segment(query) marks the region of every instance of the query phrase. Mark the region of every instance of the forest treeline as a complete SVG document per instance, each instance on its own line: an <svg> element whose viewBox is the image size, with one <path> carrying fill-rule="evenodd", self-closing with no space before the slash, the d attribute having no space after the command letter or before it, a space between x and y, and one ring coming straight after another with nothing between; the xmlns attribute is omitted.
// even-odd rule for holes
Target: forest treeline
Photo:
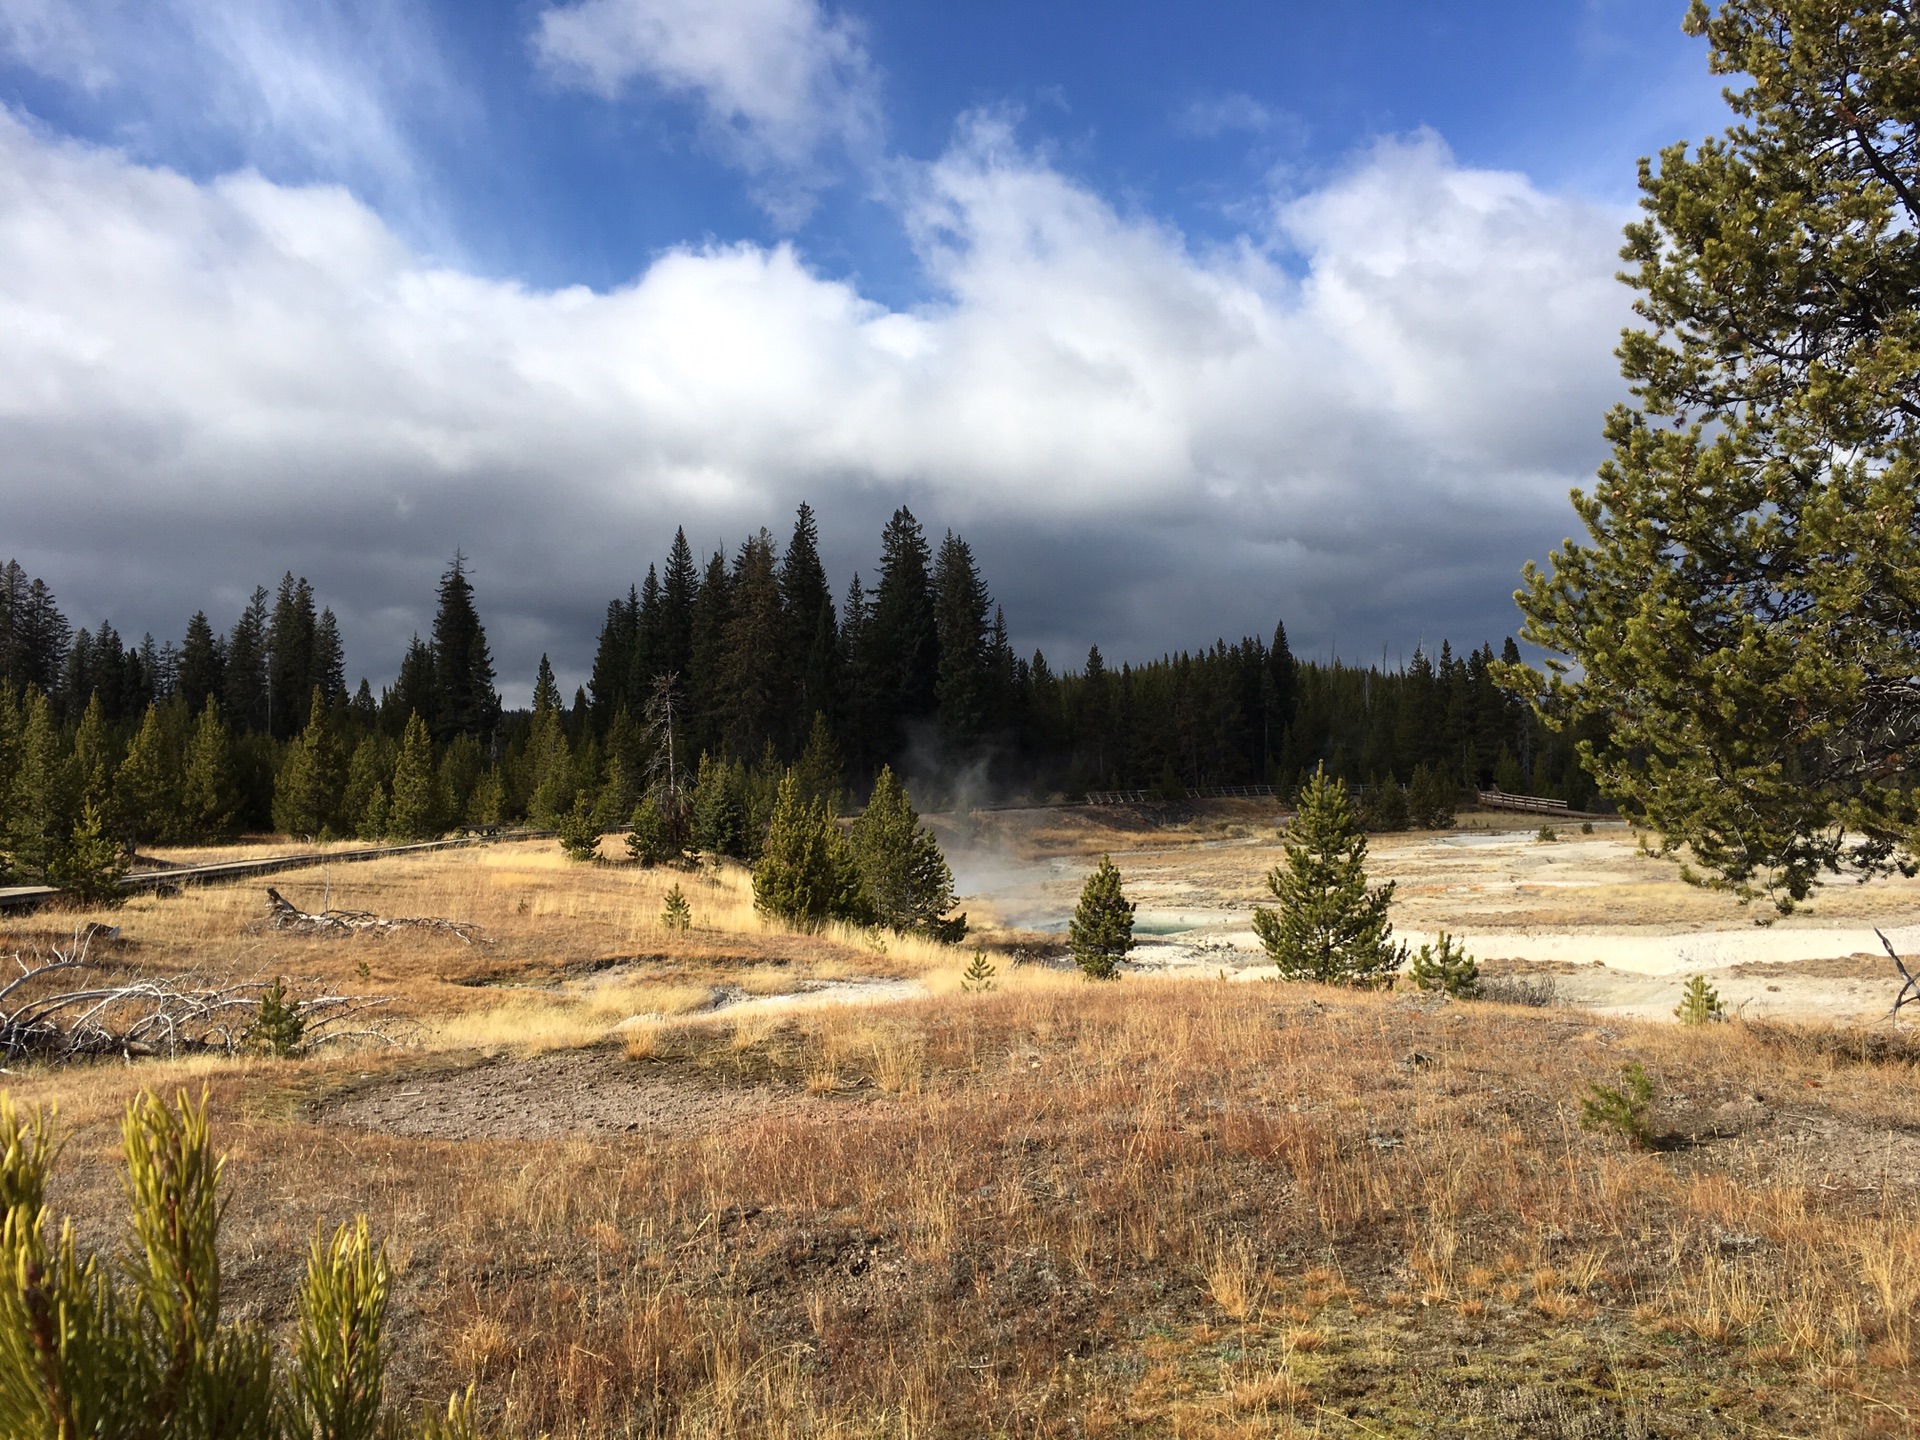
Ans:
<svg viewBox="0 0 1920 1440"><path fill-rule="evenodd" d="M588 682L567 701L543 655L530 710L504 711L472 581L459 554L441 577L431 633L410 642L391 687L348 686L338 625L306 580L287 574L273 593L259 588L226 630L196 611L178 642L125 641L110 624L75 630L46 582L10 561L0 572L0 850L16 875L50 875L75 836L125 845L206 841L269 830L300 836L419 837L460 825L555 824L581 801L605 824L626 821L643 795L667 791L695 846L753 859L786 768L799 764L811 794L860 799L885 766L909 778L919 804L1145 787L1170 796L1205 787L1265 782L1287 791L1318 766L1359 785L1491 786L1587 803L1593 792L1566 736L1539 730L1527 706L1499 689L1490 643L1457 655L1448 643L1395 669L1296 658L1279 623L1273 633L1113 667L1096 647L1077 666L1057 668L1040 652L1020 656L966 540L949 532L935 547L904 507L886 524L871 585L857 573L835 603L810 508L802 504L784 548L765 530L700 562L680 531L663 561L607 606Z"/></svg>

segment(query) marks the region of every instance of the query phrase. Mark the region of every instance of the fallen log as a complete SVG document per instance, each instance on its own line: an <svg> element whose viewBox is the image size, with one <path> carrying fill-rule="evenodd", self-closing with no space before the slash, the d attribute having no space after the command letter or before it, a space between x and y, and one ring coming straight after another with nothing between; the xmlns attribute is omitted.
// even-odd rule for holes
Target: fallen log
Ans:
<svg viewBox="0 0 1920 1440"><path fill-rule="evenodd" d="M269 908L267 927L273 930L293 933L342 935L363 934L387 935L403 930L421 930L454 935L466 943L472 944L478 927L470 923L435 917L381 917L371 912L333 909L305 913L279 893L276 888L268 886L266 892Z"/></svg>

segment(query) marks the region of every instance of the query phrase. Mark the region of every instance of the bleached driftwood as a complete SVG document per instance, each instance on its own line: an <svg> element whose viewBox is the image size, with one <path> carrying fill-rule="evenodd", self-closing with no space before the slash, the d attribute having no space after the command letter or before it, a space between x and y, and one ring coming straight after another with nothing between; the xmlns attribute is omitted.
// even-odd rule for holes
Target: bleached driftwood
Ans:
<svg viewBox="0 0 1920 1440"><path fill-rule="evenodd" d="M1897 1017L1899 1009L1906 1003L1920 1003L1920 980L1910 973L1891 943L1876 926L1874 932L1896 967L1903 982L1888 1014L1888 1018Z"/></svg>
<svg viewBox="0 0 1920 1440"><path fill-rule="evenodd" d="M0 989L0 1058L63 1061L96 1056L171 1056L199 1052L233 1053L248 1047L269 983L209 984L192 975L118 980L109 968L89 958L92 935L82 932L66 947L27 957L14 953L15 976ZM398 1043L394 1027L382 1014L391 996L290 995L303 1022L300 1050L353 1040Z"/></svg>
<svg viewBox="0 0 1920 1440"><path fill-rule="evenodd" d="M434 917L405 917L383 918L370 912L329 909L321 912L303 912L270 886L266 890L270 913L267 923L269 929L296 933L341 935L362 934L389 934L402 930L423 930L454 935L470 945L478 928L470 923Z"/></svg>

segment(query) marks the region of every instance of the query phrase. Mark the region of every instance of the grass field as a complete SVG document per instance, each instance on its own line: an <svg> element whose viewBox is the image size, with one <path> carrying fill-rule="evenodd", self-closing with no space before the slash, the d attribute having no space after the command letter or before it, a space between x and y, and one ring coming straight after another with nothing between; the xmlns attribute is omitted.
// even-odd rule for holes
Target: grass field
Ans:
<svg viewBox="0 0 1920 1440"><path fill-rule="evenodd" d="M296 902L473 921L476 944L441 934L313 940L250 927L265 916L257 884L130 902L100 957L128 970L252 979L284 973L308 989L393 994L410 1043L295 1059L152 1061L10 1075L18 1099L58 1105L67 1139L55 1199L93 1245L118 1234L117 1114L139 1087L209 1089L230 1160L226 1282L239 1311L281 1325L311 1228L365 1211L397 1262L394 1387L424 1403L473 1380L487 1413L513 1435L834 1436L1648 1436L1913 1434L1920 1406L1920 1044L1905 1032L1753 1023L1685 1029L1565 1008L1524 1009L1266 983L1135 976L1101 987L1010 953L1028 935L989 934L1000 973L991 994L960 993L961 953L850 932L790 935L753 914L746 877L565 865L549 842L304 871L278 887ZM1635 1060L1656 1079L1655 1149L1579 1127L1579 1098ZM83 916L10 920L0 954L58 943ZM1068 855L1168 840L1089 831L1047 843ZM670 883L690 896L695 929L668 932L658 914ZM900 997L810 1008L778 997L815 998Z"/></svg>

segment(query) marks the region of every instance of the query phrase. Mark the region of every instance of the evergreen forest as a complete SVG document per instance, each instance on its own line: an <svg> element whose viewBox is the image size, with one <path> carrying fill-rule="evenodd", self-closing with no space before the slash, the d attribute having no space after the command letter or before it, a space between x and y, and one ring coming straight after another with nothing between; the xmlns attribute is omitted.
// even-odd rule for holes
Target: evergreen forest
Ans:
<svg viewBox="0 0 1920 1440"><path fill-rule="evenodd" d="M606 608L587 684L564 697L543 655L528 710L504 711L468 563L457 553L440 579L431 633L412 638L390 687L349 686L338 623L303 577L260 588L225 629L197 610L177 642L72 626L48 583L9 561L0 571L0 851L12 876L45 879L76 844L210 843L246 833L403 839L524 822L551 828L578 811L604 827L628 821L643 798L665 794L694 847L754 860L789 766L807 795L837 809L859 803L885 768L906 777L922 807L1075 797L1092 790L1139 789L1173 800L1214 787L1271 784L1284 795L1319 768L1375 795L1491 786L1588 804L1594 794L1568 734L1548 731L1494 679L1497 661L1519 659L1513 640L1456 653L1449 642L1396 668L1296 658L1280 622L1271 633L1113 666L1096 646L1076 665L1015 653L1006 619L965 540L949 531L935 545L905 507L884 526L872 582L856 573L836 598L820 557L816 517L803 503L784 547L766 530L701 560L678 531L666 556Z"/></svg>

